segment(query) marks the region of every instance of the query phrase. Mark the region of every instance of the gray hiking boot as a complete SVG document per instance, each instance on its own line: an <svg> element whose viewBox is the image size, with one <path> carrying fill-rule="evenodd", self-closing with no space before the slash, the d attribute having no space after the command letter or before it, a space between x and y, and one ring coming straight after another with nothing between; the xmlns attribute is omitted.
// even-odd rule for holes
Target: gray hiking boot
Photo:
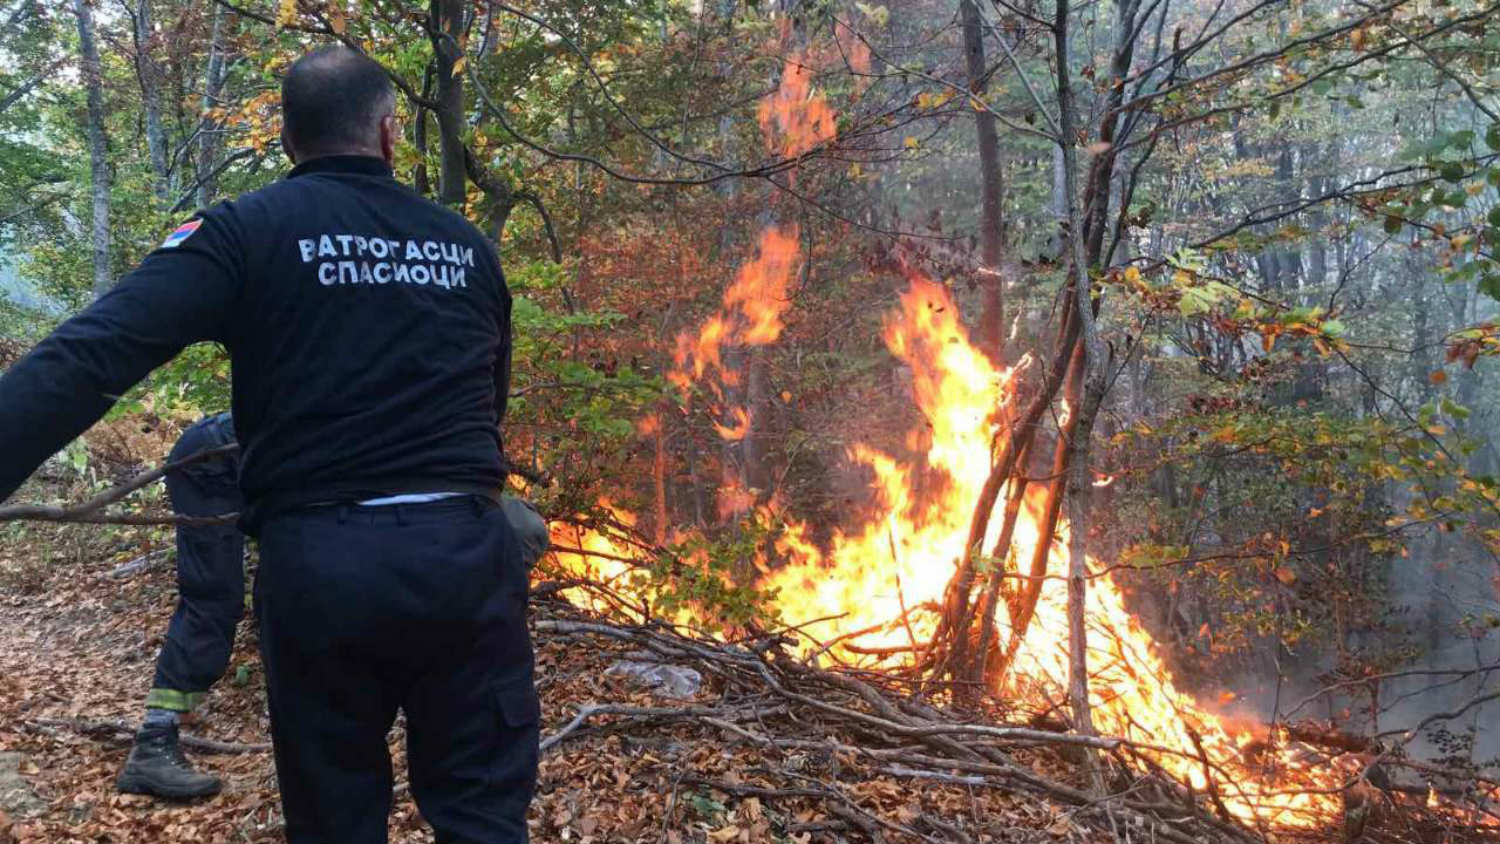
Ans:
<svg viewBox="0 0 1500 844"><path fill-rule="evenodd" d="M217 777L194 770L180 749L177 724L162 725L143 725L137 733L134 744L117 782L118 790L125 793L145 794L164 798L183 799L215 794L222 789L222 781Z"/></svg>

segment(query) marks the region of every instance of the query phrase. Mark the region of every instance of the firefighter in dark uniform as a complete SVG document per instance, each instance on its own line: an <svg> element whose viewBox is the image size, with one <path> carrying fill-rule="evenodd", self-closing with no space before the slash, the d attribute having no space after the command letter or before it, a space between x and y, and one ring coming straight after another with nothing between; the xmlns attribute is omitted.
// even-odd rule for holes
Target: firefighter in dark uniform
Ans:
<svg viewBox="0 0 1500 844"><path fill-rule="evenodd" d="M222 784L219 778L193 770L178 746L179 714L191 711L226 670L232 650L235 630L244 608L244 537L234 524L184 525L177 530L177 577L179 600L157 660L153 682L146 699L147 713L117 784L120 791L183 799L217 793ZM238 486L238 455L232 451L184 464L168 472L164 481L174 512L191 516L212 516L241 512L242 501ZM177 463L205 451L216 450L234 443L231 415L224 413L208 417L186 428L170 452L168 463Z"/></svg>
<svg viewBox="0 0 1500 844"><path fill-rule="evenodd" d="M234 425L241 451L239 484L246 503L240 526L260 541L255 601L287 838L293 842L384 842L394 781L385 737L399 709L405 712L410 789L439 841L526 841L526 814L536 779L539 710L526 617L528 580L517 538L497 501L504 478L500 433L509 378L511 301L492 244L462 217L399 185L391 171L396 135L393 89L378 63L337 46L316 51L294 63L282 83L283 145L295 165L286 180L198 213L93 305L63 324L0 379L0 500L9 496L40 463L90 426L132 385L194 341L219 341L231 355Z"/></svg>
<svg viewBox="0 0 1500 844"><path fill-rule="evenodd" d="M181 525L176 532L178 602L156 663L154 679L145 701L146 715L117 783L119 791L179 799L215 794L223 787L220 778L194 769L179 748L178 731L180 715L194 709L227 668L244 602L244 535L232 524ZM238 460L231 417L227 412L197 420L183 431L168 456L168 464L182 464L166 473L165 484L174 513L206 517L240 512L244 503L238 487ZM500 503L518 539L527 569L534 565L550 544L546 522L534 506L514 496L504 496ZM210 458L196 457L212 451Z"/></svg>

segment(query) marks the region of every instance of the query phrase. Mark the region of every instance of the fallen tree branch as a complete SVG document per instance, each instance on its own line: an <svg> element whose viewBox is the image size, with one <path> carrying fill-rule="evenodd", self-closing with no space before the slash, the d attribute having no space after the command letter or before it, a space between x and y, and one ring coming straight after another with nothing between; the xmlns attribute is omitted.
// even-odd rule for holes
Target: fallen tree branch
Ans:
<svg viewBox="0 0 1500 844"><path fill-rule="evenodd" d="M222 524L237 520L237 514L206 517L185 516L178 514L125 514L100 512L135 492L159 480L170 472L195 463L237 452L239 447L236 442L227 445L211 448L139 473L125 482L102 491L80 503L62 506L22 504L0 507L0 522L21 520L78 523L139 524Z"/></svg>
<svg viewBox="0 0 1500 844"><path fill-rule="evenodd" d="M612 704L588 704L581 707L575 717L560 729L539 741L539 752L544 753L577 732L589 719L603 715L628 716L635 719L648 720L696 719L718 723L729 723L726 718L743 717L763 717L774 713L767 711L734 711L728 708L699 706L673 707L640 707ZM778 712L785 708L778 708Z"/></svg>
<svg viewBox="0 0 1500 844"><path fill-rule="evenodd" d="M559 605L548 605L561 613L535 621L537 632L572 638L596 637L618 641L645 650L657 658L685 663L723 678L721 714L734 706L736 694L763 700L767 693L784 703L785 716L770 718L766 707L757 703L755 723L708 713L689 717L644 717L637 724L691 722L770 753L798 754L801 758L868 760L871 776L894 776L894 769L938 787L980 788L967 780L978 777L986 788L1023 791L1075 807L1073 814L1101 835L1113 835L1111 824L1123 817L1163 842L1254 841L1256 833L1218 818L1203 796L1170 778L1162 783L1173 797L1167 802L1151 802L1116 793L1102 799L1042 775L1008 757L1006 747L1029 753L1028 748L1084 746L1160 755L1175 751L1113 737L1091 737L1006 725L971 723L917 700L899 704L897 696L874 685L875 681L914 689L919 679L812 667L776 648L759 650L689 635L664 625L614 624ZM822 808L872 839L893 829L862 816L848 817L850 806L830 796ZM555 735L579 736L587 717L581 712ZM899 837L926 838L922 832L905 827ZM790 768L780 775L799 776ZM954 840L945 832L938 840Z"/></svg>
<svg viewBox="0 0 1500 844"><path fill-rule="evenodd" d="M42 729L65 729L77 732L92 738L112 740L122 743L131 743L136 733L136 727L120 720L94 720L79 718L38 718L21 722L21 726ZM269 752L273 748L270 743L248 743L226 742L189 735L182 735L179 742L184 746L207 753L228 754Z"/></svg>

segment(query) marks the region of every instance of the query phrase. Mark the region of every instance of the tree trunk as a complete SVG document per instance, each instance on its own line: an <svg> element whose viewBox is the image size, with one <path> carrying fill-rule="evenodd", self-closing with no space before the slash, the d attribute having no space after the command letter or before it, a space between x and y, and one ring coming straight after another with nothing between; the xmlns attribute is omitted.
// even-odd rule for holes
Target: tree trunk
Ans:
<svg viewBox="0 0 1500 844"><path fill-rule="evenodd" d="M413 141L417 154L417 161L413 175L413 187L416 192L424 196L431 196L431 184L427 166L428 146L428 110L418 102L413 102L411 106L413 114ZM423 99L430 99L432 95L432 88L435 72L435 65L430 63L424 73L422 92Z"/></svg>
<svg viewBox="0 0 1500 844"><path fill-rule="evenodd" d="M1106 388L1104 348L1098 333L1089 270L1101 252L1108 205L1107 197L1113 169L1113 154L1109 150L1095 159L1090 174L1089 212L1094 215L1092 231L1085 231L1084 211L1080 207L1077 185L1077 141L1069 62L1069 2L1058 0L1053 29L1065 196L1071 233L1074 307L1079 322L1082 351L1082 402L1072 410L1073 431L1069 441L1067 509L1069 524L1068 614L1069 620L1069 701L1076 731L1084 735L1094 734L1088 688L1087 657L1087 546L1089 518L1089 456L1092 428ZM1112 76L1122 81L1130 68L1130 37L1139 0L1123 0L1117 5L1116 40ZM1115 111L1124 84L1113 86L1101 124L1101 142L1112 142L1117 119ZM1096 755L1090 752L1087 765L1095 791L1100 788Z"/></svg>
<svg viewBox="0 0 1500 844"><path fill-rule="evenodd" d="M432 0L430 8L433 47L437 60L436 88L437 117L441 161L439 175L439 201L449 206L462 207L466 194L466 171L463 138L465 123L463 108L463 69L453 72L462 54L457 43L463 32L464 0Z"/></svg>
<svg viewBox="0 0 1500 844"><path fill-rule="evenodd" d="M95 34L94 16L88 0L74 0L80 44L81 70L86 92L89 146L91 163L93 291L96 297L103 295L112 285L109 218L110 204L110 172L108 160L102 87L102 70Z"/></svg>
<svg viewBox="0 0 1500 844"><path fill-rule="evenodd" d="M743 482L759 501L768 500L771 494L772 474L769 468L766 441L766 428L770 420L771 408L771 378L767 348L758 346L747 350L747 384L745 394L747 425L745 435L740 445L743 464Z"/></svg>
<svg viewBox="0 0 1500 844"><path fill-rule="evenodd" d="M209 111L218 107L226 74L224 43L225 7L211 1L213 12L209 56L206 64L204 80L204 92L201 102L202 115L199 129L197 165L200 180L197 195L197 206L207 207L218 193L218 178L216 174L223 148L218 121L209 117Z"/></svg>
<svg viewBox="0 0 1500 844"><path fill-rule="evenodd" d="M1003 187L995 116L987 110L975 110L978 151L980 162L980 197L981 201L980 244L981 249L980 286L982 293L980 336L981 349L997 363L1003 362L1004 326L1004 289L999 267L1002 256L1003 220L1001 202ZM980 13L975 0L960 0L959 7L962 24L968 86L974 95L982 98L987 88L986 69Z"/></svg>
<svg viewBox="0 0 1500 844"><path fill-rule="evenodd" d="M166 134L162 122L160 99L160 70L150 56L150 45L152 37L150 0L139 0L135 11L134 22L135 61L137 76L142 95L146 138L153 175L153 193L159 202L167 201L170 192Z"/></svg>
<svg viewBox="0 0 1500 844"><path fill-rule="evenodd" d="M1070 466L1077 453L1075 444L1080 416L1078 409L1083 386L1084 350L1080 345L1073 351L1065 393L1065 401L1070 410L1067 420L1059 429L1048 487L1047 503L1038 527L1038 542L1032 550L1032 557L1026 581L1012 607L1010 636L1002 661L994 667L1000 672L1008 671L1028 631L1044 586L1053 543L1065 496L1071 495L1071 487L1066 481L1071 477Z"/></svg>

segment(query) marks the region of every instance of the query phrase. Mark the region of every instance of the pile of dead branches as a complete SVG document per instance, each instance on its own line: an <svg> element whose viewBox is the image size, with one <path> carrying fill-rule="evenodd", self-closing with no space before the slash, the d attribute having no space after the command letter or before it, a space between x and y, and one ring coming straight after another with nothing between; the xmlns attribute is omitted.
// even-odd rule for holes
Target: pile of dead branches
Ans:
<svg viewBox="0 0 1500 844"><path fill-rule="evenodd" d="M790 654L787 639L775 635L729 644L661 625L623 625L589 615L562 601L538 602L537 636L577 640L581 646L597 647L601 639L628 644L639 658L694 668L704 676L713 701L671 706L632 706L602 703L580 705L572 719L542 739L544 752L576 738L606 730L636 732L646 726L690 722L718 731L727 744L746 744L797 763L764 768L762 782L697 782L736 797L754 796L764 800L813 798L824 803L827 815L868 840L975 841L962 816L944 818L927 815L904 821L865 810L839 787L861 768L866 774L934 785L957 785L969 790L1033 795L1041 801L1068 807L1070 821L1096 839L1186 841L1256 841L1262 835L1217 816L1207 797L1163 776L1135 774L1104 787L1086 782L1068 759L1083 747L1120 755L1118 773L1129 771L1126 743L1115 738L1085 736L1028 726L973 722L885 687L881 674L823 670ZM808 759L822 759L839 771L819 772L809 768ZM1049 766L1058 774L1039 773Z"/></svg>

